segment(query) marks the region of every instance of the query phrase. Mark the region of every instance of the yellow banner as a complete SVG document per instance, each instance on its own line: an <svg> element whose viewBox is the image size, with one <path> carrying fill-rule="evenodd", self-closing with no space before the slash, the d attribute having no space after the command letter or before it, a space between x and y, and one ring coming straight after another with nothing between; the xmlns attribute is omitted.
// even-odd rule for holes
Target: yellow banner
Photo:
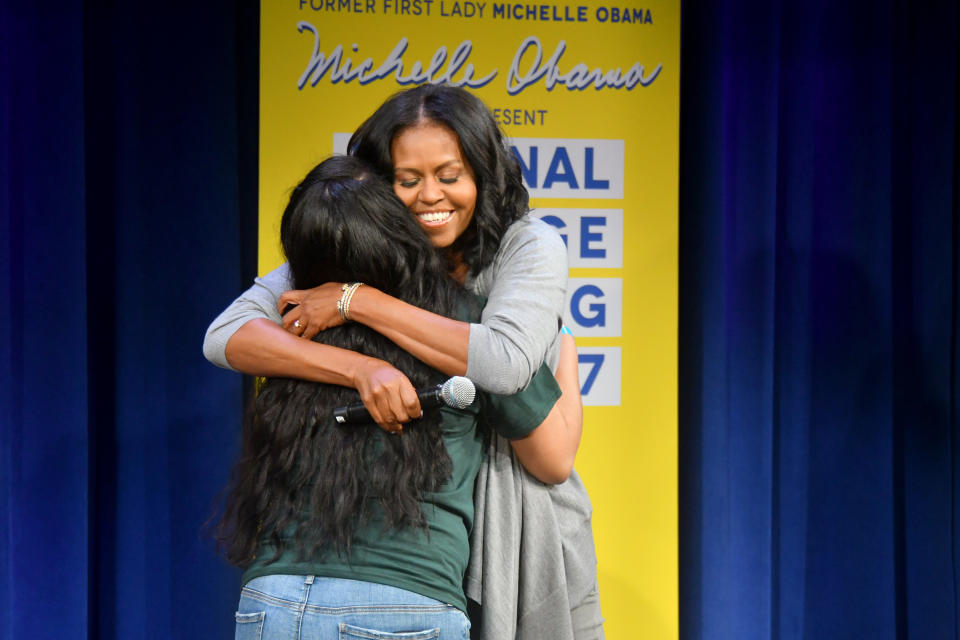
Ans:
<svg viewBox="0 0 960 640"><path fill-rule="evenodd" d="M584 435L576 466L593 500L601 601L609 640L678 637L677 349L680 2L654 2L638 7L589 2L549 4L480 2L468 0L296 0L261 3L260 183L260 272L280 264L279 219L291 189L319 160L344 149L347 137L385 98L406 86L439 81L473 90L491 108L519 156L536 214L558 227L567 242L571 269L565 320L577 337L585 407Z"/></svg>

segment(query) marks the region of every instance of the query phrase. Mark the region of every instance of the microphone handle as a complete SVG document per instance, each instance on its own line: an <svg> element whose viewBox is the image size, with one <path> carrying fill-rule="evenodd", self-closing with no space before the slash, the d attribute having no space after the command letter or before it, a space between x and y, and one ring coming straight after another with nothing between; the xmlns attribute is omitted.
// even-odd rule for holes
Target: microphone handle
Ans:
<svg viewBox="0 0 960 640"><path fill-rule="evenodd" d="M334 409L334 417L339 424L348 423L372 422L372 419L364 404L358 401L345 406ZM442 397L442 383L423 390L418 390L417 393L421 407L424 410L438 407L445 404Z"/></svg>
<svg viewBox="0 0 960 640"><path fill-rule="evenodd" d="M442 406L445 404L442 395L443 384L438 384L423 390L418 390L417 393L422 410L430 409Z"/></svg>

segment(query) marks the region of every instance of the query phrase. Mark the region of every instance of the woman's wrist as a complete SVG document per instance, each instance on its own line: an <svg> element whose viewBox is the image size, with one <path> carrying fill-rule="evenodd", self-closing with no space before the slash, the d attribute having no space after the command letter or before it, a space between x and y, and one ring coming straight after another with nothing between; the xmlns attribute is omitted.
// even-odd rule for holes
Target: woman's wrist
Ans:
<svg viewBox="0 0 960 640"><path fill-rule="evenodd" d="M374 357L361 354L357 352L353 352L354 356L350 358L345 362L346 368L345 372L350 382L349 386L355 389L359 389L371 370L379 366L382 366L388 363Z"/></svg>
<svg viewBox="0 0 960 640"><path fill-rule="evenodd" d="M352 320L350 311L352 300L356 292L364 284L361 282L354 282L352 283L345 283L341 285L341 295L337 302L337 311L340 317L343 322L348 322Z"/></svg>
<svg viewBox="0 0 960 640"><path fill-rule="evenodd" d="M382 306L382 292L374 287L366 285L355 289L350 299L349 306L349 320L367 325L376 319L377 310Z"/></svg>
<svg viewBox="0 0 960 640"><path fill-rule="evenodd" d="M368 327L389 339L406 351L427 364L449 375L465 375L469 337L469 324L429 312L393 297L373 287L365 285L355 290L349 309L351 319Z"/></svg>

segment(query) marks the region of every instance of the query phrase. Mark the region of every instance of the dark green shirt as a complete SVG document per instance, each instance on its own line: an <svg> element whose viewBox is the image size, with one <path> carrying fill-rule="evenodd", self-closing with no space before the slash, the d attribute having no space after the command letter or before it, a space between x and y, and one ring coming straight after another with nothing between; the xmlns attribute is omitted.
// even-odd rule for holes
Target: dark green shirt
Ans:
<svg viewBox="0 0 960 640"><path fill-rule="evenodd" d="M269 545L263 545L243 576L244 584L257 577L281 574L337 577L386 584L411 591L455 606L465 612L466 602L462 584L469 557L469 535L474 519L473 493L475 480L483 457L483 436L478 432L477 425L481 409L484 421L504 437L515 439L526 436L544 420L562 393L549 368L543 365L527 389L511 396L479 394L479 402L464 410L441 407L443 440L453 464L452 477L438 492L427 494L421 505L428 527L384 530L382 511L375 504L369 524L357 529L348 559L331 550L314 559L298 562L296 549L288 548L278 561L266 564L274 554Z"/></svg>

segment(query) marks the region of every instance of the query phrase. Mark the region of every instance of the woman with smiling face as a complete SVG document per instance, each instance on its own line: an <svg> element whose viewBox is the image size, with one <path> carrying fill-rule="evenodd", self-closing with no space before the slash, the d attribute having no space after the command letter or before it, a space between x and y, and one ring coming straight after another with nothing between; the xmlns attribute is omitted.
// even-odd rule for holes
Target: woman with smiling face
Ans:
<svg viewBox="0 0 960 640"><path fill-rule="evenodd" d="M446 126L430 122L425 122L402 130L393 141L391 153L394 165L394 190L418 220L435 247L450 247L464 233L472 219L477 196L476 184L472 169L463 159L456 134Z"/></svg>
<svg viewBox="0 0 960 640"><path fill-rule="evenodd" d="M486 391L508 395L526 387L543 361L556 367L567 270L564 242L550 226L528 215L528 198L517 163L485 105L462 89L426 85L394 95L361 125L349 142L349 152L370 163L392 187L436 247L444 251L453 278L487 300L479 323L464 323L419 309L367 285L357 288L350 302L349 319L372 328L427 364L448 375L465 375ZM524 637L525 623L531 637L602 637L589 501L575 471L568 481L549 489L519 471L516 461L503 463L511 448L497 439L477 485L477 523L471 540L472 552L468 594L486 609L496 607L497 616L483 615L482 629L486 637ZM254 375L291 377L356 387L375 421L388 431L402 431L402 425L422 414L415 390L405 376L385 362L307 340L320 331L343 323L336 305L343 295L342 283L331 282L309 290L293 290L288 269L283 266L258 281L212 323L204 343L205 354L213 363ZM538 519L523 526L523 545L545 550L542 558L518 557L520 541L516 518ZM517 579L529 589L567 593L560 601L517 592ZM580 435L577 429L556 446L576 450ZM493 568L490 557L513 557L513 564ZM548 602L541 611L524 607L524 602ZM569 608L570 616L557 615L560 607ZM540 531L544 540L527 539ZM295 305L282 318L279 310ZM515 497L524 494L523 510Z"/></svg>

